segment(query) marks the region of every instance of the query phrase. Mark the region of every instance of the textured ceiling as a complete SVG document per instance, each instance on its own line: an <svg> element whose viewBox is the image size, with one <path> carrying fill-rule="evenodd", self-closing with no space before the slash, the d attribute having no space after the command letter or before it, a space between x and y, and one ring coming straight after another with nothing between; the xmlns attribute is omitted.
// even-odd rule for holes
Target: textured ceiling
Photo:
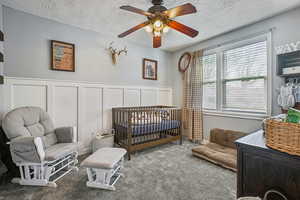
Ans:
<svg viewBox="0 0 300 200"><path fill-rule="evenodd" d="M180 22L199 30L199 35L193 39L172 30L164 36L163 41L162 49L170 51L174 51L189 45L237 28L260 20L277 14L290 9L300 6L300 0L165 0L165 6L169 8L189 2L193 4L197 7L198 13L191 15L175 18ZM117 37L118 34L144 21L145 17L124 11L118 8L122 5L131 5L146 10L152 5L149 0L0 0L4 5L36 15L79 27L96 31L106 35ZM143 30L139 30L124 39L145 46L152 47L152 40L150 35Z"/></svg>

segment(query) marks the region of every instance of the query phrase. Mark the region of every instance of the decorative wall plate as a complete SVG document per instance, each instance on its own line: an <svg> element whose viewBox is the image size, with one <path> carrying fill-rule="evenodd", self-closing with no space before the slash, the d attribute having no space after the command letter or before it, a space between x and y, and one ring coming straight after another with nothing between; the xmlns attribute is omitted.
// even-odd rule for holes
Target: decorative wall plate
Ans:
<svg viewBox="0 0 300 200"><path fill-rule="evenodd" d="M178 63L178 67L179 71L183 73L187 70L189 66L191 61L191 57L192 57L190 53L189 52L185 52L180 58Z"/></svg>

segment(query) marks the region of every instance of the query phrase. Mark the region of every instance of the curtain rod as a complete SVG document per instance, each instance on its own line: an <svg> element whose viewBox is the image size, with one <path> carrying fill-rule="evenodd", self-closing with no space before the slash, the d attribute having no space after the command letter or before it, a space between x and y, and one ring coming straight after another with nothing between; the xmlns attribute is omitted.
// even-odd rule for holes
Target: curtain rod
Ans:
<svg viewBox="0 0 300 200"><path fill-rule="evenodd" d="M277 29L275 28L277 27L273 27L271 28L270 28L266 30L258 32L251 34L248 35L240 38L224 42L223 43L211 46L201 49L200 50L207 51L210 50L223 46L229 44L233 43L247 39L248 39L264 34L271 32L272 32ZM194 52L199 51L199 50L194 50L196 51L192 51ZM212 39L208 39L208 40L212 40L213 38L210 38ZM216 37L213 37L215 38L218 37L217 35Z"/></svg>

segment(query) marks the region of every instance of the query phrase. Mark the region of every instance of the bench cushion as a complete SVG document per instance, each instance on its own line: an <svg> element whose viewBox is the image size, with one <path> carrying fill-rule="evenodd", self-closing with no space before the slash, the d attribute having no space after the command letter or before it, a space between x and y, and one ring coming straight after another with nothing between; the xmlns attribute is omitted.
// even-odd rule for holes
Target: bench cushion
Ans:
<svg viewBox="0 0 300 200"><path fill-rule="evenodd" d="M224 146L213 143L207 143L209 144L201 145L199 146L193 149L192 148L193 155L207 160L214 163L222 166L231 170L236 171L237 159L237 153L236 149L225 147Z"/></svg>
<svg viewBox="0 0 300 200"><path fill-rule="evenodd" d="M246 133L241 132L237 131L227 130L220 129L214 128L216 129L212 129L210 133L210 141L211 143L215 143L226 147L232 148L236 148L236 146L234 143L236 140L244 136L246 136Z"/></svg>
<svg viewBox="0 0 300 200"><path fill-rule="evenodd" d="M101 148L85 159L81 164L81 166L90 168L109 169L113 169L116 164L123 158L126 153L126 150L122 148Z"/></svg>

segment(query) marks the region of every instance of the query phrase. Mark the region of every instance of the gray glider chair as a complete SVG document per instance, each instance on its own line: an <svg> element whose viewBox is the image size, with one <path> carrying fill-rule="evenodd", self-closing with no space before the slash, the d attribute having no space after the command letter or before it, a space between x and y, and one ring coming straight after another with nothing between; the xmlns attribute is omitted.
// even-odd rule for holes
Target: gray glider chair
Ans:
<svg viewBox="0 0 300 200"><path fill-rule="evenodd" d="M10 141L10 149L13 161L19 167L21 178L13 178L12 182L21 184L21 185L44 186L56 187L56 181L68 173L73 170L79 170L76 166L78 162L77 158L78 152L78 146L76 142L76 129L73 127L64 127L55 129L52 121L47 113L39 107L22 107L13 110L6 114L2 122L2 127L6 135Z"/></svg>

